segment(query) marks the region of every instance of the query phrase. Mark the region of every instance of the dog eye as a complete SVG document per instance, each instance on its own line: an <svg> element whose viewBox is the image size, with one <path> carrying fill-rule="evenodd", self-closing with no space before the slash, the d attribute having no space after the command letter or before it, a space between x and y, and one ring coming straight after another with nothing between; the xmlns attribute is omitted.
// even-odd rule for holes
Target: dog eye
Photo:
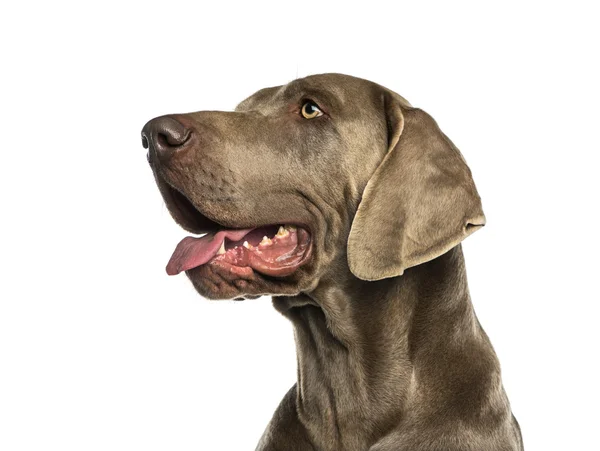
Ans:
<svg viewBox="0 0 600 451"><path fill-rule="evenodd" d="M311 101L305 101L303 105L302 104L301 112L302 116L307 119L312 119L323 115L323 113L315 103Z"/></svg>

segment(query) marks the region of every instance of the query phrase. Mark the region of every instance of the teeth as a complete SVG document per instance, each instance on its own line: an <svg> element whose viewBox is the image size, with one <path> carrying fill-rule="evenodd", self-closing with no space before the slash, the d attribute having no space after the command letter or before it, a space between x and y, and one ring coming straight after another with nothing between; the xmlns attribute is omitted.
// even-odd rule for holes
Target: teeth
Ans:
<svg viewBox="0 0 600 451"><path fill-rule="evenodd" d="M259 245L264 245L262 246L270 245L272 244L272 240L270 239L266 236L265 235Z"/></svg>
<svg viewBox="0 0 600 451"><path fill-rule="evenodd" d="M282 226L280 226L278 231L276 235L276 236L280 237L284 237L288 235L289 233L287 229L286 229Z"/></svg>
<svg viewBox="0 0 600 451"><path fill-rule="evenodd" d="M252 246L250 245L249 244L247 241L244 241L243 246L248 249L252 249Z"/></svg>
<svg viewBox="0 0 600 451"><path fill-rule="evenodd" d="M286 225L285 227L288 231L293 232L295 232L297 230L296 226L290 225Z"/></svg>
<svg viewBox="0 0 600 451"><path fill-rule="evenodd" d="M217 253L219 255L224 254L226 252L225 247L225 241L224 239Z"/></svg>

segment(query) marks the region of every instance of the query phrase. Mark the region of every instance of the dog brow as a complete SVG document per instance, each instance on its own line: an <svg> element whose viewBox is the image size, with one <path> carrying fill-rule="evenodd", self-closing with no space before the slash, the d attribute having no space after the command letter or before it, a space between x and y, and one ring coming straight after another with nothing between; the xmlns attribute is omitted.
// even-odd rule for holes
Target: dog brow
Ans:
<svg viewBox="0 0 600 451"><path fill-rule="evenodd" d="M334 108L340 105L338 98L328 91L316 88L307 83L303 80L292 82L284 87L281 94L282 98L285 102L299 101L303 98L310 98L318 103L323 102L328 106Z"/></svg>

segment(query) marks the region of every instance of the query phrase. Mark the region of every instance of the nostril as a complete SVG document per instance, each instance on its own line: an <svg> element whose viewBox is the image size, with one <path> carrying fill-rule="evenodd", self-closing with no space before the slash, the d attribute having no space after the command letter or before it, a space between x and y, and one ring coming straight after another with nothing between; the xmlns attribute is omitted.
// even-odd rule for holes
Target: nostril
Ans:
<svg viewBox="0 0 600 451"><path fill-rule="evenodd" d="M149 146L148 138L147 138L145 134L142 133L142 142L143 148L147 149Z"/></svg>
<svg viewBox="0 0 600 451"><path fill-rule="evenodd" d="M172 146L170 144L168 141L168 137L162 133L158 133L156 136L156 144L157 148L162 148L166 149Z"/></svg>
<svg viewBox="0 0 600 451"><path fill-rule="evenodd" d="M171 147L177 147L183 145L189 138L190 133L187 129L183 132L177 133L172 130L169 130L165 132L158 132L156 137L157 141L160 146Z"/></svg>

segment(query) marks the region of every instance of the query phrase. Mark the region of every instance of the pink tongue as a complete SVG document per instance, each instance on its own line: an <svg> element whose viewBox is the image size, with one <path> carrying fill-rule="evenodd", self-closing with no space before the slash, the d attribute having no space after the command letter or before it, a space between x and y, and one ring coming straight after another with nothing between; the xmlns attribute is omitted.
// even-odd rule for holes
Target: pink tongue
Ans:
<svg viewBox="0 0 600 451"><path fill-rule="evenodd" d="M216 234L212 233L199 238L191 237L186 237L178 244L166 267L166 271L168 275L175 275L187 270L203 265L216 255L222 243L226 238L232 241L239 241L254 229L222 230L217 232Z"/></svg>

